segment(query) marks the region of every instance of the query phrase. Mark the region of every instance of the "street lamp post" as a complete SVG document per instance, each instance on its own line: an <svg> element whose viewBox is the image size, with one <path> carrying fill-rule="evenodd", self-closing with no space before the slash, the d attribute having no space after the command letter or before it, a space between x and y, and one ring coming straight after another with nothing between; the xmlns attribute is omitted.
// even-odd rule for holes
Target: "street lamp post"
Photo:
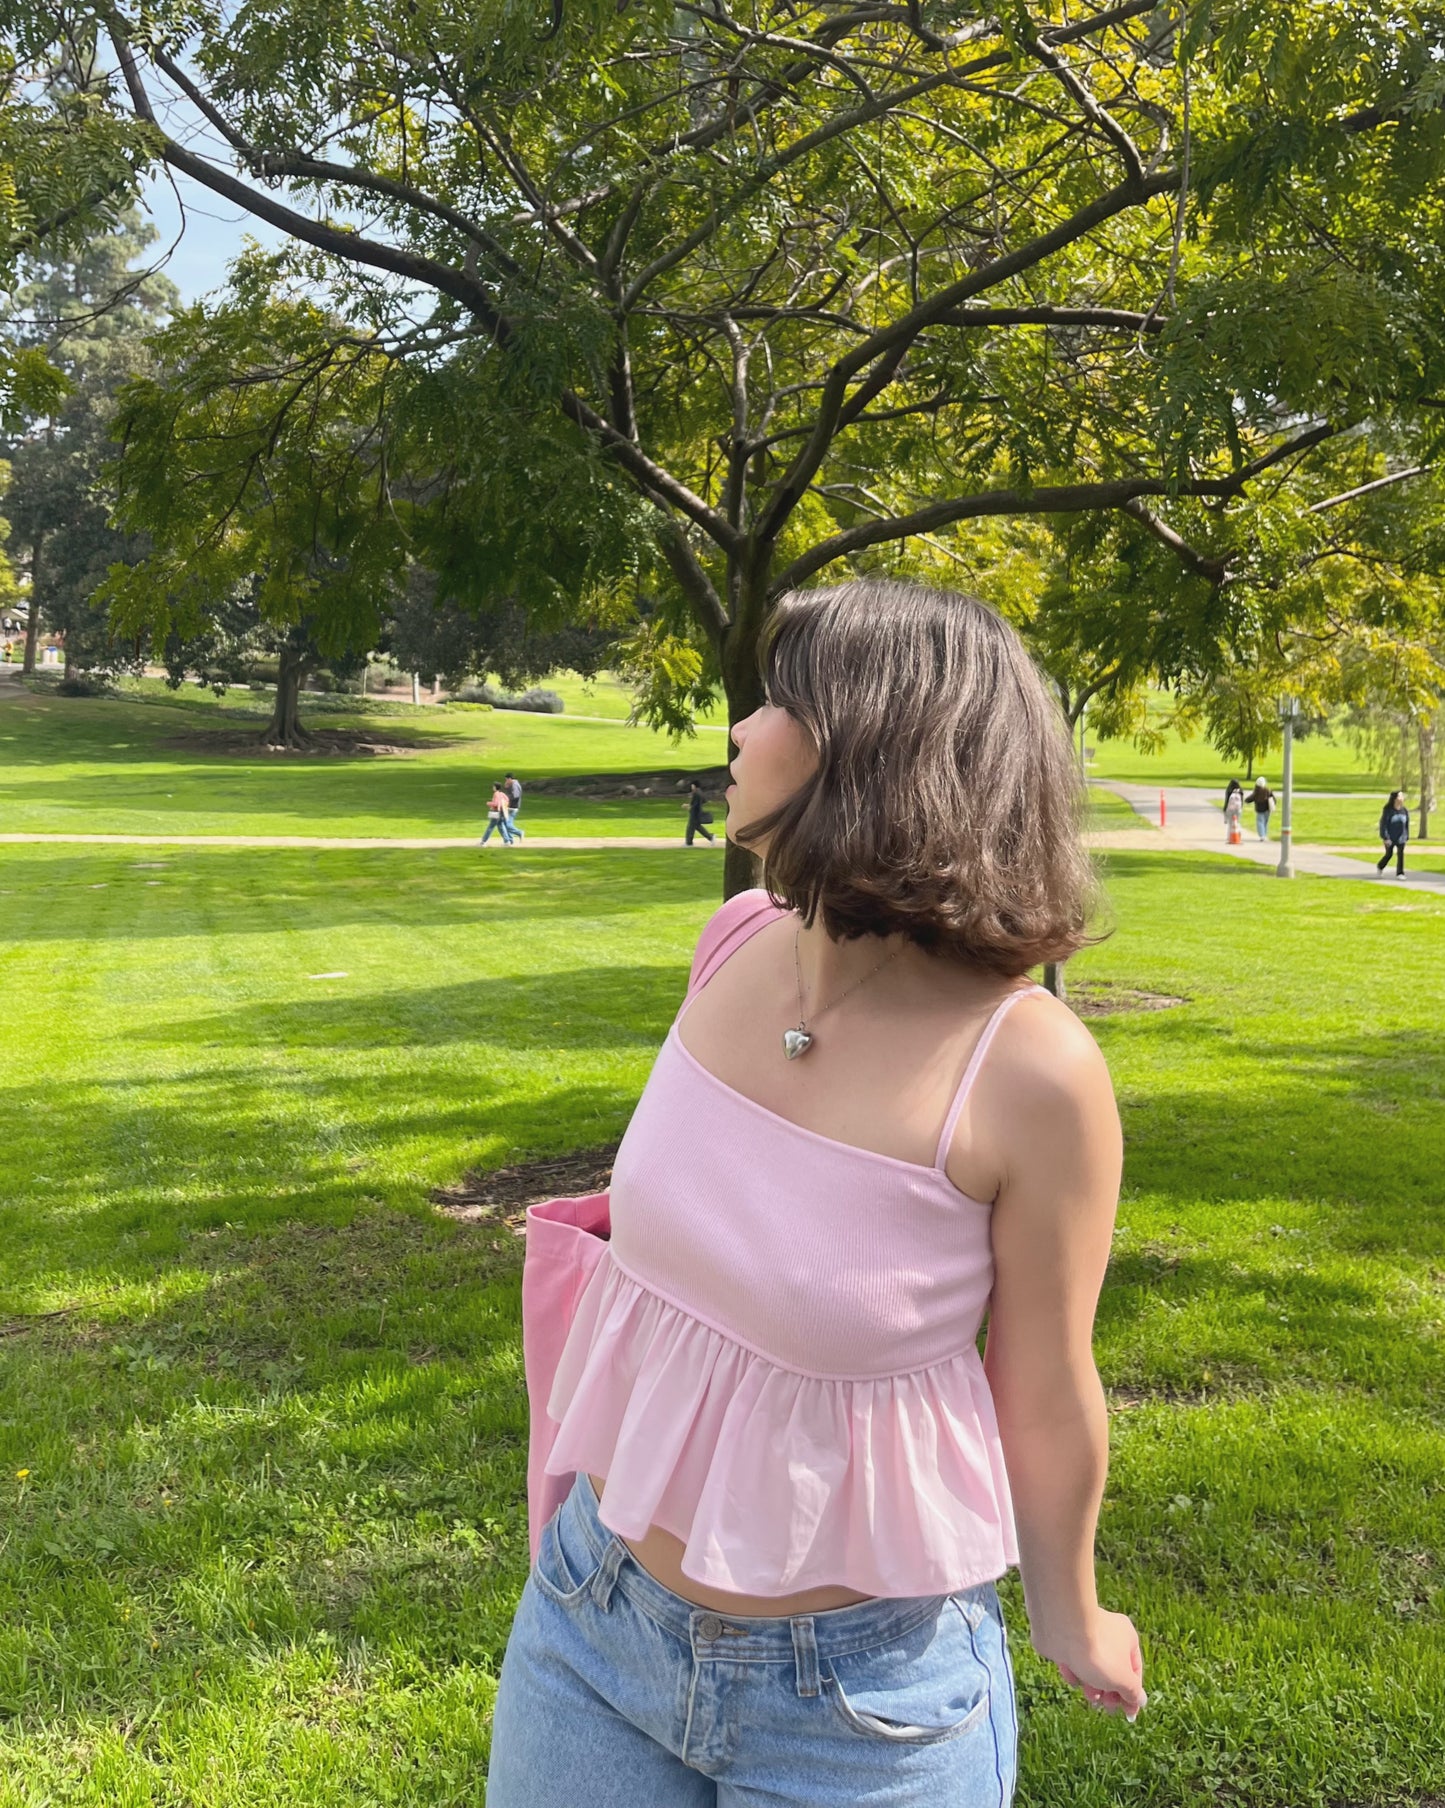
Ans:
<svg viewBox="0 0 1445 1808"><path fill-rule="evenodd" d="M1294 875L1292 860L1292 805L1293 723L1297 708L1296 698L1288 697L1282 706L1283 729L1283 749L1281 835L1280 857L1276 869L1277 876L1291 879Z"/></svg>

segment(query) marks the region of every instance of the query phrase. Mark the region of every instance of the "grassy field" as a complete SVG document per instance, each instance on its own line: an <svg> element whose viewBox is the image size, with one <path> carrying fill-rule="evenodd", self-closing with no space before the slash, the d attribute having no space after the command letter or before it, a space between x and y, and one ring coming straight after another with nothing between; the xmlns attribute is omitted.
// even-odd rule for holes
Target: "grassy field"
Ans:
<svg viewBox="0 0 1445 1808"><path fill-rule="evenodd" d="M0 699L0 832L367 837L445 837L480 834L492 781L511 769L528 785L540 776L566 787L598 778L652 788L654 797L594 798L526 792L521 822L529 835L682 837L686 811L678 780L725 764L727 738L706 726L682 745L617 718L602 721L385 701L365 708L341 697L305 698L302 713L315 730L364 735L405 750L394 755L277 755L259 748L268 706L240 692L223 701L193 687L177 694L155 680L129 683L120 697L66 699L45 688ZM1131 827L1133 812L1113 798L1095 792L1094 827Z"/></svg>
<svg viewBox="0 0 1445 1808"><path fill-rule="evenodd" d="M472 1167L604 1143L623 1126L681 990L692 940L714 901L717 867L664 853L516 854L486 867L467 854L51 848L0 849L6 1049L0 1225L0 1808L472 1808L480 1802L492 1684L525 1563L517 1244L503 1232L440 1218L426 1194ZM1073 968L1079 979L1173 996L1178 1007L1093 1020L1116 1076L1129 1137L1126 1186L1098 1345L1114 1411L1114 1474L1101 1532L1106 1598L1136 1614L1149 1656L1151 1705L1135 1729L1087 1715L1028 1653L1016 1584L1007 1587L1026 1724L1022 1804L1074 1808L1377 1808L1445 1790L1444 1487L1445 1216L1438 1180L1445 1141L1445 1060L1437 1025L1445 903L1305 879L1282 888L1245 863L1142 849L1106 857L1115 934Z"/></svg>
<svg viewBox="0 0 1445 1808"><path fill-rule="evenodd" d="M1159 754L1142 754L1128 742L1096 741L1088 772L1092 778L1146 784L1200 786L1222 792L1230 774L1245 778L1242 761L1225 759L1200 736L1186 742L1170 731ZM1297 740L1294 751L1294 784L1303 789L1380 792L1380 802L1398 779L1372 770L1341 733L1329 736L1313 735ZM1277 743L1260 758L1259 766L1277 788L1280 780L1282 755Z"/></svg>
<svg viewBox="0 0 1445 1808"><path fill-rule="evenodd" d="M1410 843L1406 854L1406 870L1434 873L1445 873L1445 853L1436 842L1426 844ZM1372 844L1366 847L1352 848L1341 847L1338 851L1372 865L1377 863L1383 850L1382 844Z"/></svg>
<svg viewBox="0 0 1445 1808"><path fill-rule="evenodd" d="M563 698L567 714L624 720L629 716L633 703L633 693L630 687L613 673L604 672L589 680L582 679L574 673L554 674L541 682L545 687L555 691ZM726 704L720 700L697 718L699 725L714 728L725 728L727 724Z"/></svg>
<svg viewBox="0 0 1445 1808"><path fill-rule="evenodd" d="M451 836L480 832L491 782L510 768L526 783L543 774L563 785L601 777L642 785L658 780L656 798L596 799L527 794L522 821L532 834L679 836L685 819L676 780L726 762L726 737L706 729L680 747L645 729L557 717L386 702L363 711L338 698L307 699L302 713L318 730L355 732L407 747L399 755L361 756L272 754L258 746L268 707L237 692L224 702L194 688L175 695L157 681L123 698L77 699L29 693L0 702L0 828L30 832L327 835L340 837Z"/></svg>

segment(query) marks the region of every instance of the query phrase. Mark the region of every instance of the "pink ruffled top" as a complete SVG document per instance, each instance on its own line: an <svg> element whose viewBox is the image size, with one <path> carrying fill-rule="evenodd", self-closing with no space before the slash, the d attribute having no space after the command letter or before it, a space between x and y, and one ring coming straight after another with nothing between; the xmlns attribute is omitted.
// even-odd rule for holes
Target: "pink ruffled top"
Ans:
<svg viewBox="0 0 1445 1808"><path fill-rule="evenodd" d="M993 1281L988 1206L962 1195L942 1171L956 1119L1001 1017L1022 991L1006 997L978 1040L930 1168L838 1142L793 1123L724 1084L688 1052L674 1022L619 1150L611 1187L611 1241L579 1304L556 1375L548 1410L558 1427L547 1470L606 1476L601 1521L620 1536L637 1539L657 1524L684 1542L683 1573L716 1589L769 1597L827 1584L889 1597L950 1593L997 1577L1018 1560L1010 1496L993 1404L976 1343ZM733 898L708 927L688 1000L737 946L780 913L763 892Z"/></svg>

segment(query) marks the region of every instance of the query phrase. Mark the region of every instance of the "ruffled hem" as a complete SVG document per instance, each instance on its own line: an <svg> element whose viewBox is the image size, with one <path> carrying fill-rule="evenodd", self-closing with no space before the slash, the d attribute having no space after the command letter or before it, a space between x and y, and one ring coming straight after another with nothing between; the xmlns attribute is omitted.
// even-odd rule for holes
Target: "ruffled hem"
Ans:
<svg viewBox="0 0 1445 1808"><path fill-rule="evenodd" d="M607 1478L601 1521L623 1538L640 1538L655 1524L684 1542L683 1573L706 1586L763 1597L834 1585L877 1596L941 1595L997 1578L1017 1560L1011 1504L990 1390L975 1348L903 1377L853 1380L820 1379L780 1367L657 1296L621 1269L608 1253L583 1292L548 1403L557 1431L546 1466L553 1475L584 1471Z"/></svg>

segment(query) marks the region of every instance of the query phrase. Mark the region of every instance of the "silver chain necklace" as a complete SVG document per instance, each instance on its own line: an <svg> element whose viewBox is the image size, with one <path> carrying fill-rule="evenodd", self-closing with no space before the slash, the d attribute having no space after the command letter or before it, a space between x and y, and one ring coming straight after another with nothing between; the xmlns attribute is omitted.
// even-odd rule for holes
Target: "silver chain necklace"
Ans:
<svg viewBox="0 0 1445 1808"><path fill-rule="evenodd" d="M783 1047L786 1058L791 1061L803 1056L814 1045L815 1037L808 1028L804 1010L804 1002L800 960L800 944L801 924L795 931L795 971L799 1020L796 1028L784 1029L782 1036ZM840 1003L879 972L902 952L904 945L900 945L837 996L813 1013L813 1022Z"/></svg>

